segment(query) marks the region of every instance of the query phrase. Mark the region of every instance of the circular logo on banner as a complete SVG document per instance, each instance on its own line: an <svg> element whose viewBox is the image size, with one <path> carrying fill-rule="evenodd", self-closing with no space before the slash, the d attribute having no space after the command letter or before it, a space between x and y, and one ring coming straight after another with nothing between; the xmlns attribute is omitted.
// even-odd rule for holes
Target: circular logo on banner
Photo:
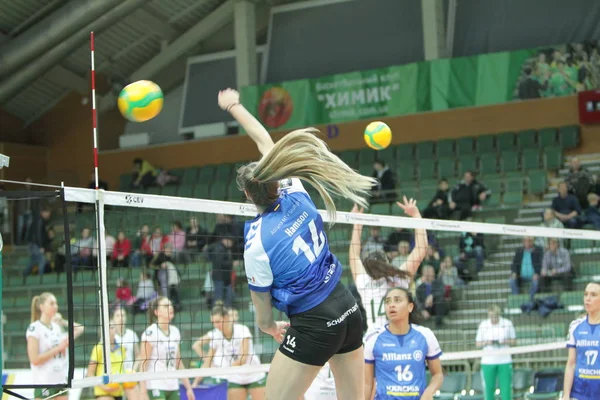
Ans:
<svg viewBox="0 0 600 400"><path fill-rule="evenodd" d="M287 123L291 116L293 109L293 102L289 93L284 89L280 87L273 87L264 92L260 101L258 112L261 120L265 125L271 128L277 128Z"/></svg>

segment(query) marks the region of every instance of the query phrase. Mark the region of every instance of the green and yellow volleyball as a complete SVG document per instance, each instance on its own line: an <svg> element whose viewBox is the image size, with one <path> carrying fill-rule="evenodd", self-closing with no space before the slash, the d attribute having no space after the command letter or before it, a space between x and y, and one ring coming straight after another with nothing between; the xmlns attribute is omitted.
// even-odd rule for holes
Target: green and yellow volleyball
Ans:
<svg viewBox="0 0 600 400"><path fill-rule="evenodd" d="M390 145L392 138L392 134L391 130L388 125L383 122L379 121L376 121L369 123L364 132L364 139L367 145L373 149L377 150L381 150L386 148Z"/></svg>
<svg viewBox="0 0 600 400"><path fill-rule="evenodd" d="M162 109L164 100L163 92L158 85L151 81L145 80L142 80L132 83L123 88L118 99L118 107L122 115L127 119L133 122L142 122L147 121L157 116Z"/></svg>

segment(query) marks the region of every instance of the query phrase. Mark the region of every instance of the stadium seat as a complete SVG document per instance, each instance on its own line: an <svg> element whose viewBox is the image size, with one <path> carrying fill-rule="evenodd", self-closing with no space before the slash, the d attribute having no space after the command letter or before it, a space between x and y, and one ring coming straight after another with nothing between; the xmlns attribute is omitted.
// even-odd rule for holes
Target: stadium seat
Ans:
<svg viewBox="0 0 600 400"><path fill-rule="evenodd" d="M377 151L373 150L369 148L361 149L358 153L358 159L359 165L369 165L371 169L373 168L373 164L375 160Z"/></svg>
<svg viewBox="0 0 600 400"><path fill-rule="evenodd" d="M193 185L184 185L179 187L178 194L179 197L192 197L193 195L193 189L194 189Z"/></svg>
<svg viewBox="0 0 600 400"><path fill-rule="evenodd" d="M120 176L119 181L119 190L122 191L128 191L131 187L132 180L133 178L131 173L127 173Z"/></svg>
<svg viewBox="0 0 600 400"><path fill-rule="evenodd" d="M482 182L489 188L494 196L499 196L502 192L502 180L500 179L486 179Z"/></svg>
<svg viewBox="0 0 600 400"><path fill-rule="evenodd" d="M579 143L579 126L573 125L575 126L568 126L560 127L558 133L559 138L559 142L563 149L573 149L577 147Z"/></svg>
<svg viewBox="0 0 600 400"><path fill-rule="evenodd" d="M505 151L501 153L499 158L501 171L502 173L507 174L513 173L518 171L518 154L513 151Z"/></svg>
<svg viewBox="0 0 600 400"><path fill-rule="evenodd" d="M467 374L463 372L449 372L444 378L444 380L439 392L435 397L435 399L446 400L454 400L467 386Z"/></svg>
<svg viewBox="0 0 600 400"><path fill-rule="evenodd" d="M215 176L215 182L229 182L230 177L231 177L234 165L232 164L221 164L216 167Z"/></svg>
<svg viewBox="0 0 600 400"><path fill-rule="evenodd" d="M557 138L556 132L557 132L556 128L543 128L538 131L538 143L540 148L543 149L557 145L556 144L556 136Z"/></svg>
<svg viewBox="0 0 600 400"><path fill-rule="evenodd" d="M452 139L445 139L437 142L436 154L438 158L445 158L454 157L455 155L455 149L454 151L455 141Z"/></svg>
<svg viewBox="0 0 600 400"><path fill-rule="evenodd" d="M516 337L519 339L536 339L540 337L541 337L541 331L539 327L535 325L524 325L526 326L521 325L523 326L518 326L515 328L516 332Z"/></svg>
<svg viewBox="0 0 600 400"><path fill-rule="evenodd" d="M534 373L533 382L533 392L525 394L525 399L538 400L555 400L562 390L564 375L564 370L559 368L549 368L540 370Z"/></svg>
<svg viewBox="0 0 600 400"><path fill-rule="evenodd" d="M506 217L502 216L497 216L495 217L488 217L484 219L485 224L486 223L499 224L506 224Z"/></svg>
<svg viewBox="0 0 600 400"><path fill-rule="evenodd" d="M532 369L524 368L514 368L513 371L512 387L513 391L513 399L522 399L525 393L529 391L529 390L533 384L533 376L534 372Z"/></svg>
<svg viewBox="0 0 600 400"><path fill-rule="evenodd" d="M389 168L393 170L395 168L396 162L395 156L394 149L390 147L387 148L382 150L380 150L376 153L376 157L377 159L385 162L389 167Z"/></svg>
<svg viewBox="0 0 600 400"><path fill-rule="evenodd" d="M506 192L503 197L503 204L507 206L520 206L523 202L523 193L521 192Z"/></svg>
<svg viewBox="0 0 600 400"><path fill-rule="evenodd" d="M209 199L211 198L210 191L210 187L208 183L200 183L194 186L193 195L194 198Z"/></svg>
<svg viewBox="0 0 600 400"><path fill-rule="evenodd" d="M453 158L440 158L438 161L437 170L437 174L438 178L445 178L447 179L456 177L456 160Z"/></svg>
<svg viewBox="0 0 600 400"><path fill-rule="evenodd" d="M567 292L562 292L560 295L560 303L567 308L570 307L577 307L581 306L583 309L583 293L580 291L569 291Z"/></svg>
<svg viewBox="0 0 600 400"><path fill-rule="evenodd" d="M340 159L346 163L348 165L354 168L357 164L357 156L358 152L353 150L347 150L349 151L344 151L339 154Z"/></svg>
<svg viewBox="0 0 600 400"><path fill-rule="evenodd" d="M214 165L212 165L202 166L198 174L197 179L198 182L209 183L211 183L214 177L216 168Z"/></svg>
<svg viewBox="0 0 600 400"><path fill-rule="evenodd" d="M147 194L156 195L160 195L161 193L161 187L157 186L150 186L152 187L148 187L146 191Z"/></svg>
<svg viewBox="0 0 600 400"><path fill-rule="evenodd" d="M545 193L547 189L547 172L544 170L532 170L528 172L528 193L536 195L540 195Z"/></svg>
<svg viewBox="0 0 600 400"><path fill-rule="evenodd" d="M475 145L478 154L489 153L496 153L495 140L495 135L483 135L477 137Z"/></svg>
<svg viewBox="0 0 600 400"><path fill-rule="evenodd" d="M414 152L415 145L411 143L407 143L409 144L402 144L396 147L395 151L396 153L396 160L399 162L403 162L411 160L414 160L415 156L415 150Z"/></svg>
<svg viewBox="0 0 600 400"><path fill-rule="evenodd" d="M462 156L459 158L458 167L458 172L460 177L462 177L466 171L473 171L477 172L478 171L477 164L477 156L473 155L464 155L466 156Z"/></svg>
<svg viewBox="0 0 600 400"><path fill-rule="evenodd" d="M523 179L519 177L515 178L510 178L506 180L505 185L505 192L520 192L522 193L524 188Z"/></svg>
<svg viewBox="0 0 600 400"><path fill-rule="evenodd" d="M504 132L506 133L501 133L497 135L496 139L497 143L497 147L500 152L513 151L515 150L515 134L511 132Z"/></svg>
<svg viewBox="0 0 600 400"><path fill-rule="evenodd" d="M175 185L168 185L164 187L163 186L161 194L163 195L170 196L176 196L178 187Z"/></svg>
<svg viewBox="0 0 600 400"><path fill-rule="evenodd" d="M498 162L497 161L497 157L496 153L490 153L486 153L480 154L480 175L485 176L497 174L498 170L497 166Z"/></svg>
<svg viewBox="0 0 600 400"><path fill-rule="evenodd" d="M461 138L457 139L456 144L456 152L458 156L469 155L474 153L474 139L470 137L463 137L465 138Z"/></svg>
<svg viewBox="0 0 600 400"><path fill-rule="evenodd" d="M430 159L434 157L434 143L430 141L421 141L423 142L418 142L416 145L416 153L417 157L419 160Z"/></svg>
<svg viewBox="0 0 600 400"><path fill-rule="evenodd" d="M539 149L535 148L529 148L523 150L522 155L522 163L521 163L523 171L528 171L534 169L540 169L540 153Z"/></svg>
<svg viewBox="0 0 600 400"><path fill-rule="evenodd" d="M435 164L432 159L431 161L424 162L420 162L418 165L418 172L419 180L432 179L436 178L435 177Z"/></svg>
<svg viewBox="0 0 600 400"><path fill-rule="evenodd" d="M483 384L482 375L480 371L471 373L471 382L470 387L466 394L462 394L457 398L460 400L484 400L484 393L483 395L484 388Z"/></svg>
<svg viewBox="0 0 600 400"><path fill-rule="evenodd" d="M533 148L537 147L536 138L536 130L526 130L518 132L517 137L517 144L519 149Z"/></svg>
<svg viewBox="0 0 600 400"><path fill-rule="evenodd" d="M390 215L390 206L389 202L384 204L374 204L370 206L369 213L383 215Z"/></svg>
<svg viewBox="0 0 600 400"><path fill-rule="evenodd" d="M543 150L544 156L544 168L550 171L555 171L561 169L563 166L563 161L562 148L558 147L548 147Z"/></svg>
<svg viewBox="0 0 600 400"><path fill-rule="evenodd" d="M577 279L581 279L583 281L587 281L600 278L600 262L596 261L585 261L581 262L577 268Z"/></svg>
<svg viewBox="0 0 600 400"><path fill-rule="evenodd" d="M180 184L188 185L192 185L196 183L198 179L198 176L200 169L196 167L191 167L193 168L188 168L183 171L182 180L181 178ZM207 171L204 173L208 173L208 169Z"/></svg>

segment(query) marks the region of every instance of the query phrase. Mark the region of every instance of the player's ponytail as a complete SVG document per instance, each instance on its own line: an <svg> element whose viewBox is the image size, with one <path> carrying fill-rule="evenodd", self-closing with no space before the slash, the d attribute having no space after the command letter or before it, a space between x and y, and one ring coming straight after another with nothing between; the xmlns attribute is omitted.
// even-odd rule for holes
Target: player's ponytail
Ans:
<svg viewBox="0 0 600 400"><path fill-rule="evenodd" d="M313 186L323 199L331 221L335 222L336 208L331 195L347 199L367 208L368 204L365 198L376 183L375 179L361 175L346 164L330 151L326 143L315 135L320 132L312 127L294 131L286 135L276 143L272 149L258 161L242 166L238 171L237 182L240 190L245 191L250 199L255 205L265 207L270 205L278 199L279 180L290 178L298 178Z"/></svg>
<svg viewBox="0 0 600 400"><path fill-rule="evenodd" d="M163 296L159 296L154 299L149 303L147 312L148 314L148 320L150 324L157 322L157 317L156 313L158 309L159 304L163 299L167 299L169 298Z"/></svg>
<svg viewBox="0 0 600 400"><path fill-rule="evenodd" d="M49 292L44 292L39 295L32 298L31 307L31 321L32 323L40 319L41 315L41 311L40 306L46 301L48 297L53 296L53 294Z"/></svg>
<svg viewBox="0 0 600 400"><path fill-rule="evenodd" d="M383 251L373 251L366 256L362 261L365 271L369 277L376 281L384 278L388 283L393 284L394 278L404 279L412 282L412 276L408 272L397 268L390 264L386 255Z"/></svg>

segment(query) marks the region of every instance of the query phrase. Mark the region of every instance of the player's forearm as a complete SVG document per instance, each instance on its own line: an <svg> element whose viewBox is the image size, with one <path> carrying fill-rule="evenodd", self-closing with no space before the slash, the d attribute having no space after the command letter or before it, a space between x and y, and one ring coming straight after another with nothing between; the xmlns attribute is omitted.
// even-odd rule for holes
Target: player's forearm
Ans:
<svg viewBox="0 0 600 400"><path fill-rule="evenodd" d="M432 376L429 384L426 389L426 391L428 391L433 395L440 389L443 383L443 373L440 372L433 375Z"/></svg>
<svg viewBox="0 0 600 400"><path fill-rule="evenodd" d="M263 155L265 154L273 147L274 143L271 137L267 131L259 121L241 104L237 104L230 108L230 113L243 128L254 142L256 143L259 150Z"/></svg>
<svg viewBox="0 0 600 400"><path fill-rule="evenodd" d="M570 395L573 384L574 378L574 374L575 366L573 365L567 364L565 371L563 386L563 398L568 399L570 398Z"/></svg>
<svg viewBox="0 0 600 400"><path fill-rule="evenodd" d="M31 360L31 363L36 366L41 365L47 362L53 358L58 354L61 352L57 346L56 346L45 352L41 354L38 354L38 356Z"/></svg>

